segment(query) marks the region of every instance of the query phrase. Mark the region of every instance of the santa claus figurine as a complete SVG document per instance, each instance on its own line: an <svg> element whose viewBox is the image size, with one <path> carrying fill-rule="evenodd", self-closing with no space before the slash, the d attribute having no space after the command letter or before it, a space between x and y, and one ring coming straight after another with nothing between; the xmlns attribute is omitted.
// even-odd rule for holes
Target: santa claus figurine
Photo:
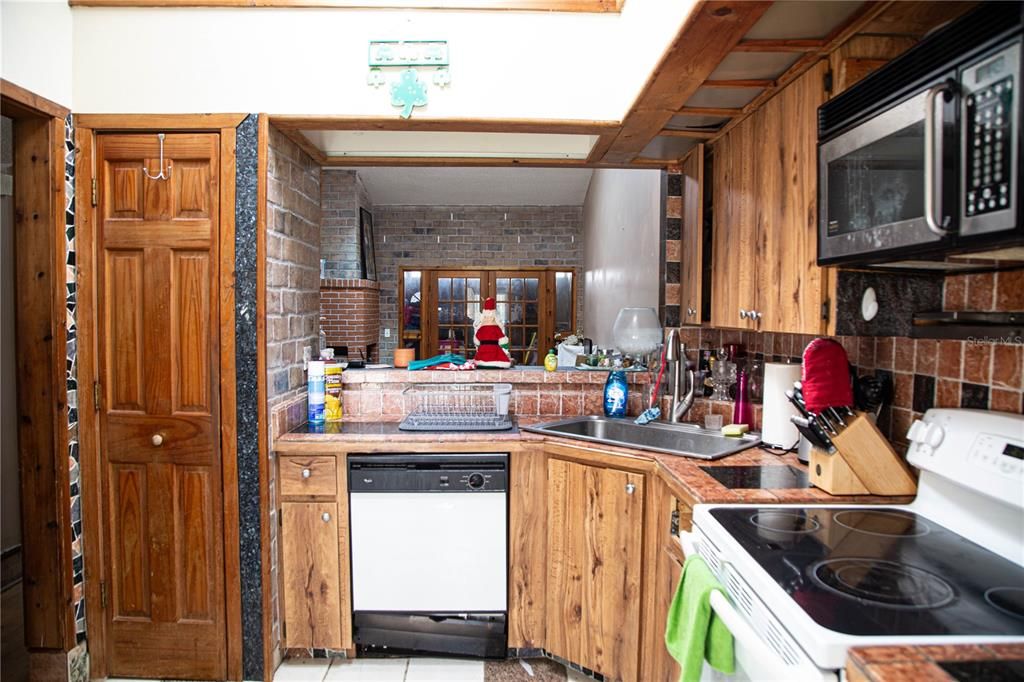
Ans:
<svg viewBox="0 0 1024 682"><path fill-rule="evenodd" d="M474 342L477 348L475 356L476 366L482 368L508 368L512 365L510 356L506 350L510 341L506 336L502 324L497 316L495 299L491 296L485 300L483 309L478 315L474 323Z"/></svg>

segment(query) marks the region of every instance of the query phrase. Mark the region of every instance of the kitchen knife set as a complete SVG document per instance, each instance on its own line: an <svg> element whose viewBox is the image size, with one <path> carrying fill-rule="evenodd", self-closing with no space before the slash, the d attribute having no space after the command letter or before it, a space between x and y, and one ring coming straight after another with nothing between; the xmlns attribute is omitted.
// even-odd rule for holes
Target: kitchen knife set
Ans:
<svg viewBox="0 0 1024 682"><path fill-rule="evenodd" d="M910 495L916 490L916 479L906 463L894 450L867 413L854 410L854 405L877 413L884 399L884 386L875 386L867 393L871 399L855 401L848 359L842 346L832 339L818 338L810 343L803 354L802 377L785 395L801 414L790 417L792 422L803 436L814 446L810 455L810 479L812 484L832 494Z"/></svg>

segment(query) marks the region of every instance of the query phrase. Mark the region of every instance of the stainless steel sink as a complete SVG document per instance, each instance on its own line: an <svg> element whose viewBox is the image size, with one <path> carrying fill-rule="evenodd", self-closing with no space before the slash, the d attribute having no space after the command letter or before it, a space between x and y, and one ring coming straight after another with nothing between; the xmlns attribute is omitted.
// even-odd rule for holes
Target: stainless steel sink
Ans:
<svg viewBox="0 0 1024 682"><path fill-rule="evenodd" d="M656 421L645 425L638 425L628 419L613 419L596 416L587 416L528 426L519 427L523 430L607 444L637 448L708 460L718 459L760 444L760 437L748 434L738 438L722 436L719 432L706 430L694 425Z"/></svg>

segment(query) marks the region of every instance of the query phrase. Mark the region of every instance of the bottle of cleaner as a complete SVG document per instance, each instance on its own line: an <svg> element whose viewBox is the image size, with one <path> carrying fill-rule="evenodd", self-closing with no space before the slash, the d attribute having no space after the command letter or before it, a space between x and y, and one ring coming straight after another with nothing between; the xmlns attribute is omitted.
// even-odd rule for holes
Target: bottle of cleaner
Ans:
<svg viewBox="0 0 1024 682"><path fill-rule="evenodd" d="M553 372L557 370L558 364L558 360L556 352L554 348L551 348L544 359L544 367L546 371Z"/></svg>
<svg viewBox="0 0 1024 682"><path fill-rule="evenodd" d="M308 361L308 412L307 416L309 424L323 424L325 420L325 363L321 361Z"/></svg>
<svg viewBox="0 0 1024 682"><path fill-rule="evenodd" d="M620 368L610 372L605 384L604 393L604 412L606 417L613 418L620 418L626 416L626 410L628 394L628 388L625 373Z"/></svg>

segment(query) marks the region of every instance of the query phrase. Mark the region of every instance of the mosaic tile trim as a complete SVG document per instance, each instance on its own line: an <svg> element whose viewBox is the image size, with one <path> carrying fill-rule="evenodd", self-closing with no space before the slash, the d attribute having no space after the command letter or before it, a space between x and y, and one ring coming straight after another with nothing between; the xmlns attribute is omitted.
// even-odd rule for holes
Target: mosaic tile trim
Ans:
<svg viewBox="0 0 1024 682"><path fill-rule="evenodd" d="M682 183L681 169L675 166L668 168L664 187L665 228L662 232L661 247L661 257L663 264L661 285L662 309L662 321L664 327L679 327L681 318L679 289L681 261L681 241Z"/></svg>
<svg viewBox="0 0 1024 682"><path fill-rule="evenodd" d="M76 235L75 212L75 148L73 115L69 114L65 121L64 150L65 209L66 293L66 377L70 503L73 606L75 621L76 641L81 644L86 640L86 625L84 587L84 558L82 548L82 527L80 489L80 466L77 388L77 271L75 241Z"/></svg>

